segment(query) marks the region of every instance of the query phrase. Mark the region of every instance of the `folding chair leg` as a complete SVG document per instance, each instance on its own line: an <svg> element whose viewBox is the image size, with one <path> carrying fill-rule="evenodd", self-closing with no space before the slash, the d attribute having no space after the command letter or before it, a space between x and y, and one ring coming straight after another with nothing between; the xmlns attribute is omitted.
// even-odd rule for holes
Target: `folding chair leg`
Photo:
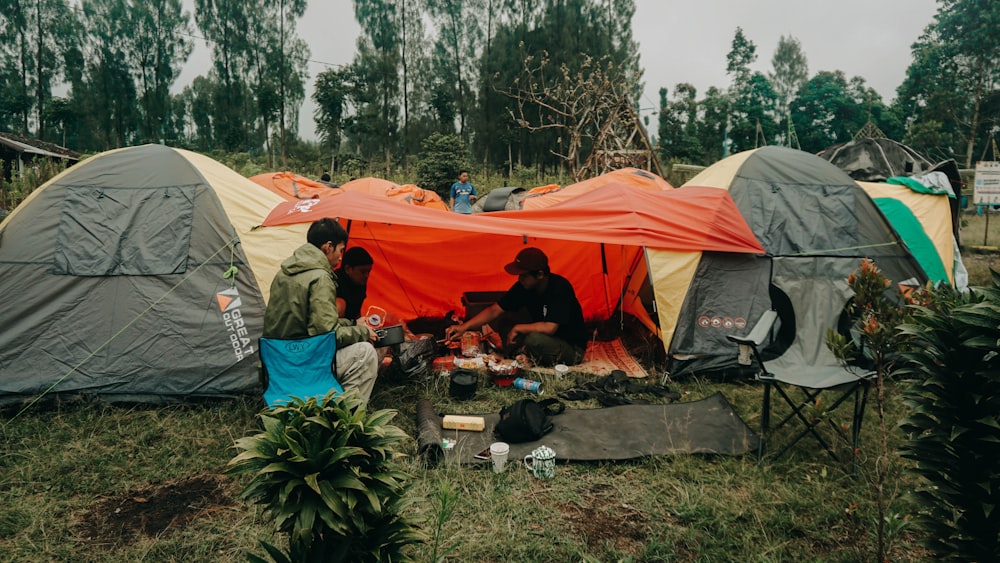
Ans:
<svg viewBox="0 0 1000 563"><path fill-rule="evenodd" d="M855 460L857 460L860 444L860 436L865 408L866 408L869 391L870 383L866 381L855 390L855 398L853 422L852 435L852 454Z"/></svg>
<svg viewBox="0 0 1000 563"><path fill-rule="evenodd" d="M800 388L806 397L806 400L798 404L778 385L777 390L782 396L793 411L777 427L782 426L793 417L797 417L806 428L788 442L775 457L780 457L805 436L811 434L822 446L835 461L839 461L831 446L826 441L818 432L816 428L823 420L820 416L813 420L809 420L801 411L807 405L815 403L816 398L820 393L819 391L812 393L805 389ZM842 397L839 401L835 402L831 409L834 409L843 399Z"/></svg>
<svg viewBox="0 0 1000 563"><path fill-rule="evenodd" d="M761 428L758 446L758 461L762 460L765 450L765 443L769 434L770 428L770 398L771 382L764 381L764 391L761 421Z"/></svg>

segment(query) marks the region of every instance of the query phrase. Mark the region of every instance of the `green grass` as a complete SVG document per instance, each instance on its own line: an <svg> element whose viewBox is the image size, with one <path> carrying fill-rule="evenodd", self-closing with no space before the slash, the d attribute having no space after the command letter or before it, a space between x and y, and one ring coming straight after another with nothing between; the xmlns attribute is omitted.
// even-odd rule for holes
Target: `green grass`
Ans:
<svg viewBox="0 0 1000 563"><path fill-rule="evenodd" d="M456 493L455 513L443 524L440 549L450 561L857 561L871 554L872 495L864 477L871 463L868 457L856 475L849 463L835 463L805 440L786 456L759 464L753 455L734 457L693 455L661 456L621 462L559 464L555 480L539 482L515 464L499 476L484 468L424 468L411 456L402 463L414 474L415 515L432 531L442 486ZM4 410L0 459L0 550L8 561L78 560L83 561L242 561L246 549L261 553L257 540L279 541L258 508L233 499L244 482L221 476L235 439L255 429L256 400L249 399L196 405L131 408L82 401L29 411L12 419L14 411ZM114 521L115 506L144 508L164 501L154 491L196 476L216 480L222 488L211 500L185 512L163 529L127 536L91 537L97 516ZM483 388L471 403L450 401L442 377L427 384L379 385L371 407L399 409L396 424L415 436L415 402L428 397L439 411L463 414L494 412L520 395L511 389ZM750 381L694 379L670 384L692 401L721 390L751 427L758 425L761 389ZM915 546L918 531L907 529L895 539L894 561L920 560L924 553ZM863 457L874 448L876 421L870 409L864 435ZM570 382L537 375L552 393ZM411 550L418 561L430 561L430 544ZM906 515L914 508L903 498L894 507ZM898 419L902 408L893 394L891 416ZM914 485L908 476L899 485L906 491ZM571 408L597 407L583 402Z"/></svg>
<svg viewBox="0 0 1000 563"><path fill-rule="evenodd" d="M992 211L981 215L976 214L974 205L960 214L962 243L964 247L972 246L989 246L1000 247L1000 213Z"/></svg>

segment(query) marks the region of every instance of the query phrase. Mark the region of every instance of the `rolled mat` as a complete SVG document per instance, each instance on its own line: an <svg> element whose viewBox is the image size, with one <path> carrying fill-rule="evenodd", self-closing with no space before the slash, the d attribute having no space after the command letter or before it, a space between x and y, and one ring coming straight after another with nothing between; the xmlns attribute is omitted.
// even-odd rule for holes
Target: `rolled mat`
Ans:
<svg viewBox="0 0 1000 563"><path fill-rule="evenodd" d="M443 458L444 452L442 445L442 418L436 414L432 405L428 400L422 399L416 405L417 436L418 452L427 467L434 467Z"/></svg>

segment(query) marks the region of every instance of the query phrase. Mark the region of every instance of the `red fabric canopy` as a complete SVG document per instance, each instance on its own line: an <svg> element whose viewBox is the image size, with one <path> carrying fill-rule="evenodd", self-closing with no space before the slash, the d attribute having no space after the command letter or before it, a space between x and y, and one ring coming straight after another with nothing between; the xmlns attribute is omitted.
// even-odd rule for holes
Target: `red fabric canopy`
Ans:
<svg viewBox="0 0 1000 563"><path fill-rule="evenodd" d="M701 188L650 192L614 183L549 208L470 215L415 207L356 192L345 192L329 198L280 203L263 222L268 226L314 221L325 217L338 218L350 232L350 246L364 246L376 259L369 285L369 301L406 318L441 315L460 308L463 292L506 290L516 279L501 269L524 246L537 246L548 254L552 271L572 281L588 319L607 318L614 310L624 285L642 256L642 247L691 252L706 251L764 253L725 189Z"/></svg>

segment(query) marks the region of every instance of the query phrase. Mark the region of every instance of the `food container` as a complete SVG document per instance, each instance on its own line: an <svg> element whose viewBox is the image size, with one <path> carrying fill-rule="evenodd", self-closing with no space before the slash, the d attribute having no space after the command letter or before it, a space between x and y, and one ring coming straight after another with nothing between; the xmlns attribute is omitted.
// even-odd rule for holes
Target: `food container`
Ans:
<svg viewBox="0 0 1000 563"><path fill-rule="evenodd" d="M453 362L455 368L470 369L481 369L485 368L485 362L482 357L467 358L463 357L459 357L455 356Z"/></svg>
<svg viewBox="0 0 1000 563"><path fill-rule="evenodd" d="M519 363L515 360L500 360L496 361L491 361L487 363L487 370L494 384L498 386L505 387L510 386L519 373L520 369Z"/></svg>
<svg viewBox="0 0 1000 563"><path fill-rule="evenodd" d="M467 331L462 334L461 343L461 351L463 356L468 357L475 357L481 355L481 332Z"/></svg>

